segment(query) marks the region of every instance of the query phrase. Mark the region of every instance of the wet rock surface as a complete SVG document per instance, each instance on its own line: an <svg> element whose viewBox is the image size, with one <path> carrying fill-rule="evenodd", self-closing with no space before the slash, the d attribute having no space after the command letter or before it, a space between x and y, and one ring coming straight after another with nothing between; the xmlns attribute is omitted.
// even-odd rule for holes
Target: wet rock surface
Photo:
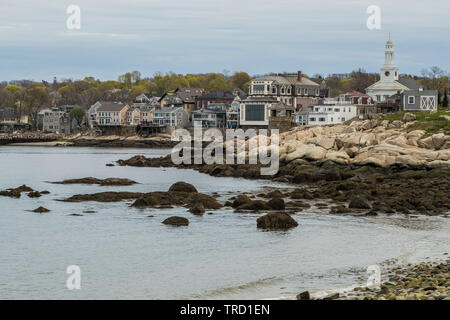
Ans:
<svg viewBox="0 0 450 320"><path fill-rule="evenodd" d="M38 213L45 213L50 212L50 210L41 206L42 207L39 207L33 210L33 212Z"/></svg>
<svg viewBox="0 0 450 320"><path fill-rule="evenodd" d="M127 186L132 185L138 183L134 181L126 178L112 178L100 179L92 177L84 177L86 178L74 179L70 179L59 182L53 182L51 183L58 184L97 184L101 186Z"/></svg>
<svg viewBox="0 0 450 320"><path fill-rule="evenodd" d="M386 168L370 165L363 166L347 164L339 164L329 161L319 163L290 163L282 165L275 176L260 176L259 165L234 165L212 166L208 165L178 166L182 168L192 168L205 173L212 174L213 170L216 175L221 176L222 169L217 171L217 167L223 167L237 177L271 179L275 181L283 180L292 184L303 186L285 194L279 191L264 195L264 199L281 198L286 202L286 206L292 206L285 200L307 200L330 199L336 204L330 207L330 213L346 214L358 210L369 210L388 214L397 213L408 214L412 213L430 215L442 215L448 214L450 207L450 168L443 167L431 168L409 168L402 166L393 166ZM253 200L243 194L233 199L229 199L233 208L238 208L242 210L270 210L269 206L264 204L258 200ZM166 158L148 159L139 156L139 166L145 166L162 165L173 166L171 160ZM342 205L348 209L343 210ZM130 162L133 164L136 158ZM122 165L129 162L125 161Z"/></svg>
<svg viewBox="0 0 450 320"><path fill-rule="evenodd" d="M187 218L175 216L173 216L164 220L162 223L167 225L178 226L187 226L189 225L189 221Z"/></svg>
<svg viewBox="0 0 450 320"><path fill-rule="evenodd" d="M398 267L390 270L387 281L383 282L378 288L358 287L353 290L341 295L340 299L390 300L450 300L450 259L444 261L429 263L421 263L417 265L402 267Z"/></svg>
<svg viewBox="0 0 450 320"><path fill-rule="evenodd" d="M29 192L31 193L35 191L31 188L25 185L22 185L16 188L12 188L5 190L0 191L0 196L5 196L15 198L19 198L21 197L21 193L25 192Z"/></svg>
<svg viewBox="0 0 450 320"><path fill-rule="evenodd" d="M291 216L286 213L282 212L271 212L257 219L257 228L269 230L286 230L298 226L298 224Z"/></svg>

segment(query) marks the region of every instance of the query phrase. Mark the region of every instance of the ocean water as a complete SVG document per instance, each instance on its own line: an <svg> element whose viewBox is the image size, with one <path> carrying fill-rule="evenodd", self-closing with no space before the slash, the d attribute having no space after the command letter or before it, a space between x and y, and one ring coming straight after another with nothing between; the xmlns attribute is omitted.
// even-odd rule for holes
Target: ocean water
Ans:
<svg viewBox="0 0 450 320"><path fill-rule="evenodd" d="M365 283L367 266L378 264L383 272L392 263L401 264L438 259L446 252L450 252L450 219L439 217L397 216L361 217L329 216L314 208L294 215L300 226L288 231L267 232L256 229L256 219L261 215L236 213L229 209L214 210L212 215L196 216L189 213L186 208L158 209L138 209L129 207L130 202L110 203L67 203L56 201L75 194L108 191L166 191L175 181L185 181L194 184L199 191L205 193L218 192L224 200L237 191L252 192L268 187L287 188L286 184L275 184L269 181L251 181L242 179L213 177L190 170L167 168L108 167L104 164L139 154L149 157L167 154L170 150L134 149L15 147L3 145L0 149L0 190L25 184L36 190L47 190L52 193L33 200L24 194L19 200L0 196L0 299L290 299L300 292L306 290L319 295L329 291ZM95 185L57 185L48 182L88 176L100 178L114 177L129 178L140 183L134 186L102 187ZM81 271L81 290L69 290L65 284L69 276L65 271L69 265L79 266ZM162 220L173 215L185 216L191 221L188 227L175 227L163 225ZM52 211L42 214L29 212L41 205Z"/></svg>

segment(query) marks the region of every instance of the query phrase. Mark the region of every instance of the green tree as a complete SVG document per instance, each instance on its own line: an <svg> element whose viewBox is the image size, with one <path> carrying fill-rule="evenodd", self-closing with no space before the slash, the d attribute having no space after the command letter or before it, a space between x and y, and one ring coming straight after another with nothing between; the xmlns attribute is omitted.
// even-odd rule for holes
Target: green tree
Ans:
<svg viewBox="0 0 450 320"><path fill-rule="evenodd" d="M86 115L85 111L81 108L74 108L70 113L71 116L76 119L78 126L81 126L83 123L86 117Z"/></svg>
<svg viewBox="0 0 450 320"><path fill-rule="evenodd" d="M245 72L238 72L234 73L230 80L233 87L234 88L239 88L245 91L245 85L249 82L251 81L251 77Z"/></svg>
<svg viewBox="0 0 450 320"><path fill-rule="evenodd" d="M26 90L24 96L24 105L27 111L31 121L32 126L36 129L37 123L37 116L40 110L49 107L50 103L49 91L46 87L41 84L36 84Z"/></svg>

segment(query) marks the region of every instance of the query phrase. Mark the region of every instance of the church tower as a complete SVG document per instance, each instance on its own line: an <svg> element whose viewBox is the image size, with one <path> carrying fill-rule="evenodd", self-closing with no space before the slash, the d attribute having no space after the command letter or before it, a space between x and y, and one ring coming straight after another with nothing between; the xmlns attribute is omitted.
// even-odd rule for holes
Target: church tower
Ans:
<svg viewBox="0 0 450 320"><path fill-rule="evenodd" d="M393 83L393 82L398 80L399 78L399 74L397 66L395 65L394 52L394 47L392 41L389 39L386 44L385 55L385 62L382 68L381 69L380 78L382 82L388 82Z"/></svg>

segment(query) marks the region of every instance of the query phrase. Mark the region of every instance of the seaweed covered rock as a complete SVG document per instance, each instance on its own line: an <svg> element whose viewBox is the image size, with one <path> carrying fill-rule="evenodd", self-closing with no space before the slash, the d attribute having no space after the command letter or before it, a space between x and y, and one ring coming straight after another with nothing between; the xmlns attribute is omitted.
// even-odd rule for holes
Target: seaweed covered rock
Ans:
<svg viewBox="0 0 450 320"><path fill-rule="evenodd" d="M203 215L205 212L205 208L201 203L197 203L189 209L190 212L195 215Z"/></svg>
<svg viewBox="0 0 450 320"><path fill-rule="evenodd" d="M244 195L238 195L234 200L232 204L233 209L234 208L237 208L243 205L243 204L250 203L252 201L248 196Z"/></svg>
<svg viewBox="0 0 450 320"><path fill-rule="evenodd" d="M162 223L167 225L178 226L188 226L189 224L189 220L186 218L177 216L173 216L164 220Z"/></svg>
<svg viewBox="0 0 450 320"><path fill-rule="evenodd" d="M267 203L269 207L273 210L285 210L285 203L283 199L279 198L274 198L276 199L272 199Z"/></svg>
<svg viewBox="0 0 450 320"><path fill-rule="evenodd" d="M286 213L280 213L269 213L257 219L257 228L272 230L284 230L298 226L298 224L291 216Z"/></svg>
<svg viewBox="0 0 450 320"><path fill-rule="evenodd" d="M171 192L177 192L192 193L196 193L198 192L196 188L191 184L184 182L176 182L170 187L168 191Z"/></svg>

